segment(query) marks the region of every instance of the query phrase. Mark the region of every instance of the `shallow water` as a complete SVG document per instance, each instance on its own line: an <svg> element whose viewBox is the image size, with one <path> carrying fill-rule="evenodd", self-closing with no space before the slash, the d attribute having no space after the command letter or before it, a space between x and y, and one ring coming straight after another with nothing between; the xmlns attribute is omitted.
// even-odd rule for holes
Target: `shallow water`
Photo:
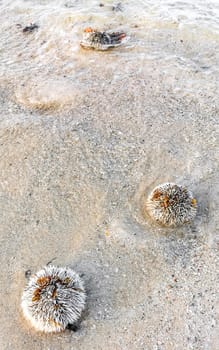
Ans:
<svg viewBox="0 0 219 350"><path fill-rule="evenodd" d="M16 349L139 350L151 349L156 350L218 350L218 333L216 325L218 242L216 235L219 226L218 211L219 204L218 171L218 134L219 5L217 1L125 1L113 11L116 2L110 1L84 1L6 1L0 1L1 21L0 62L0 241L1 273L1 323L0 348L6 350ZM68 332L50 336L34 332L23 319L20 308L20 298L26 282L25 271L35 272L50 261L60 266L68 265L84 275L88 296L88 309L82 321L81 328L76 334ZM171 230L156 226L143 214L144 200L156 185L169 181L187 186L197 200L199 213L191 225ZM125 30L130 38L124 45L108 52L101 52L82 49L79 44L85 26L93 26L99 29ZM37 23L40 29L28 34L21 31L31 22Z"/></svg>
<svg viewBox="0 0 219 350"><path fill-rule="evenodd" d="M159 66L161 71L171 79L178 79L177 92L187 93L193 95L206 93L213 97L215 90L218 86L217 77L219 70L219 1L204 1L200 0L192 1L124 1L120 2L110 1L79 1L75 0L37 1L4 1L0 3L1 17L5 20L1 21L0 78L7 81L15 87L15 95L19 103L34 105L32 92L29 92L30 87L37 96L43 94L48 85L47 80L49 76L53 81L48 98L48 106L54 102L54 86L58 80L58 85L62 85L62 77L68 75L74 82L74 88L78 87L77 80L86 75L95 66L103 66L110 63L115 72L120 70L118 56L122 60L123 68L128 73L131 69L131 62L139 61L139 69L143 69L152 62ZM122 47L107 53L86 53L79 45L83 30L87 25L102 30L126 30L130 40ZM21 29L31 23L39 24L39 29L32 33L24 34ZM27 84L28 96L25 91L21 94L23 84ZM68 89L63 88L63 96ZM42 93L39 89L43 86ZM43 104L48 96L45 96Z"/></svg>

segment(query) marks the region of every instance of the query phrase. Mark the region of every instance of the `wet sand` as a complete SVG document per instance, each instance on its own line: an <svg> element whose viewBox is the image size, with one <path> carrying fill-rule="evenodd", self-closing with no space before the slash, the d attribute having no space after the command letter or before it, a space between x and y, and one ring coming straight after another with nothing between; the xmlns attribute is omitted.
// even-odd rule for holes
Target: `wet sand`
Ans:
<svg viewBox="0 0 219 350"><path fill-rule="evenodd" d="M0 204L1 212L0 252L2 269L0 273L1 315L2 330L0 337L1 349L20 349L135 350L183 350L187 349L214 350L218 348L217 302L218 282L218 245L217 234L219 223L217 212L219 207L218 156L218 95L216 78L209 80L204 69L191 66L186 72L166 68L171 64L162 59L152 60L129 49L122 48L108 53L79 50L80 71L75 80L75 70L68 67L68 74L40 71L36 63L37 76L26 70L25 82L15 83L10 72L1 79L0 162L1 184ZM59 266L69 265L84 277L88 296L87 306L77 333L69 330L59 334L48 335L35 332L23 318L20 308L20 298L27 281L24 273L29 270L34 273L50 261ZM154 186L167 181L185 185L192 191L198 203L198 215L191 225L175 229L167 229L156 226L142 212L143 196L151 191ZM175 45L176 50L182 50L179 41ZM211 89L204 85L208 81Z"/></svg>

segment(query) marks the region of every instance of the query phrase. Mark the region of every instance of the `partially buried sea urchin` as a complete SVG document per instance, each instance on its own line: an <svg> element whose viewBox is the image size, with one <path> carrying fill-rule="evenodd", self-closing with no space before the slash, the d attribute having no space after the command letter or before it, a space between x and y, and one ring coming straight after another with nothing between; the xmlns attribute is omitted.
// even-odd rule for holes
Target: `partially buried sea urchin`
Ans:
<svg viewBox="0 0 219 350"><path fill-rule="evenodd" d="M172 227L180 226L187 223L191 222L194 218L196 214L197 210L197 203L191 192L188 191L185 187L177 185L173 183L166 183L156 187L151 193L148 198L146 202L146 209L150 217L158 223L165 226Z"/></svg>
<svg viewBox="0 0 219 350"><path fill-rule="evenodd" d="M84 30L83 37L80 43L81 46L87 49L94 49L98 50L103 51L119 46L123 43L125 38L127 39L126 33L122 32L101 32L91 28L92 27L89 27Z"/></svg>
<svg viewBox="0 0 219 350"><path fill-rule="evenodd" d="M73 269L53 266L46 266L36 273L30 280L23 293L21 305L24 315L36 330L46 332L56 332L63 331L67 326L75 323L79 318L85 306L86 294L84 287L83 282L77 273L72 270Z"/></svg>

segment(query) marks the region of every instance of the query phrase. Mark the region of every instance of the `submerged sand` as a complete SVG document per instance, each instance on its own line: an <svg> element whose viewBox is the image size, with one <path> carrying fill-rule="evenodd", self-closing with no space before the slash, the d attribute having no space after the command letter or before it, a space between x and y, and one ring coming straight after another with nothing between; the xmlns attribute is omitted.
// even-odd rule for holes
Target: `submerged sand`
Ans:
<svg viewBox="0 0 219 350"><path fill-rule="evenodd" d="M218 94L216 82L212 78L207 88L208 77L201 66L188 68L186 72L167 68L169 63L162 59L154 61L130 48L127 52L122 48L110 53L100 53L93 51L80 51L80 72L75 80L75 71L66 75L41 72L36 75L26 72L25 82L15 84L10 74L1 79L0 165L1 183L0 205L1 211L0 221L1 291L1 349L20 349L135 350L183 350L187 349L208 350L218 350L217 300L218 284L218 241L216 236L219 226L218 210L219 206L218 109ZM25 273L28 269L33 273L51 261L58 266L70 266L83 276L88 294L87 307L77 332L68 331L58 334L47 335L35 332L23 318L20 308L20 298L27 281ZM185 185L192 191L198 203L198 215L191 225L175 229L167 229L156 226L142 214L142 197L151 191L154 186L167 181ZM174 44L178 50L181 46L180 41Z"/></svg>

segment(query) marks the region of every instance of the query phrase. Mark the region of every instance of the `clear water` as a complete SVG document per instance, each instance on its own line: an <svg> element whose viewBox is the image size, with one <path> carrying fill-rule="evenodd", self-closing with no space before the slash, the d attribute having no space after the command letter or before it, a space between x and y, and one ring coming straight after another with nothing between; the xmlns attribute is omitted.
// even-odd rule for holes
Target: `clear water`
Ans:
<svg viewBox="0 0 219 350"><path fill-rule="evenodd" d="M78 89L77 82L81 75L85 75L109 62L116 71L123 70L127 75L130 70L132 62L139 61L139 69L143 69L152 62L159 66L161 71L168 75L170 79L179 79L176 90L196 95L208 92L213 97L218 86L219 56L219 4L217 0L206 1L202 0L170 1L149 0L141 1L135 1L131 0L118 2L109 0L104 1L90 0L44 0L38 1L30 0L0 1L1 20L0 61L0 73L1 83L5 82L15 87L15 94L21 103L28 101L33 104L44 95L44 99L54 99L54 85L62 86L63 75L70 77L74 83L74 88ZM104 54L93 52L85 52L79 45L83 30L87 25L102 30L113 29L126 31L131 39L122 47ZM39 24L39 30L29 34L24 34L21 29L31 23ZM63 90L58 87L59 95L66 94L68 87L64 86ZM22 91L23 84L27 84L27 91ZM45 90L50 90L49 95L45 97Z"/></svg>
<svg viewBox="0 0 219 350"><path fill-rule="evenodd" d="M68 349L75 346L78 350L104 348L104 341L107 349L190 349L209 350L216 349L217 338L215 312L217 290L216 263L216 234L218 227L218 146L217 123L219 56L219 1L193 0L180 1L138 0L121 1L121 11L112 11L117 0L0 0L0 106L0 138L1 180L0 186L2 267L0 276L3 294L1 313L3 327L1 349ZM89 292L88 311L78 335L72 335L68 332L50 337L36 334L19 318L20 296L25 284L24 271L29 269L33 272L53 258L56 265L72 264L77 271L85 273ZM197 198L199 209L194 225L170 233L154 226L142 215L142 198L156 185L171 181L187 186ZM79 44L83 30L87 25L102 30L125 30L130 40L119 48L106 52L81 49ZM39 30L25 35L21 30L31 22L39 25ZM179 280L176 284L173 279L174 275ZM37 107L46 109L45 113Z"/></svg>

